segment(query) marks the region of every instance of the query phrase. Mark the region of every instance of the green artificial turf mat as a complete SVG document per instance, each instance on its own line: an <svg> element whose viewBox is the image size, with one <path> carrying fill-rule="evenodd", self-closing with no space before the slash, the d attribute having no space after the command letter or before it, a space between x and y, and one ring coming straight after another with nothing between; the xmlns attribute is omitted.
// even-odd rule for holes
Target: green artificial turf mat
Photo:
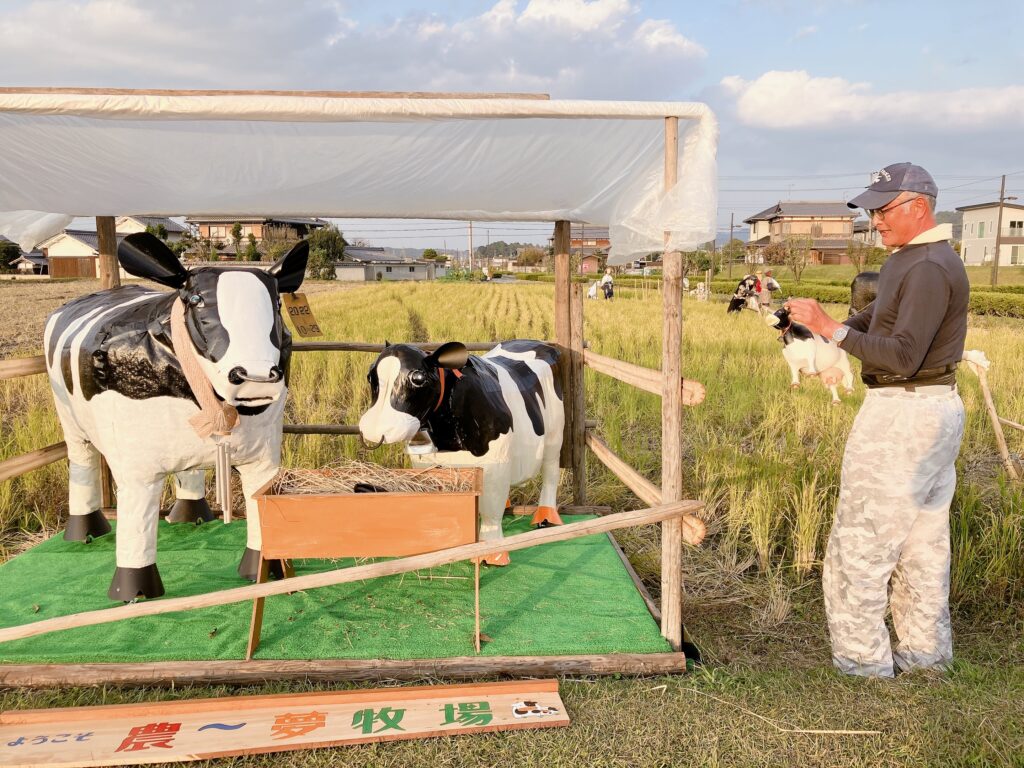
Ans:
<svg viewBox="0 0 1024 768"><path fill-rule="evenodd" d="M484 656L631 653L665 652L670 650L605 534L599 534L513 552L511 566L481 570L481 608ZM460 563L424 571L267 598L258 659L435 658L474 655L472 565ZM1 663L82 663L243 659L252 608L251 601L52 633L0 645ZM61 533L0 566L0 626L7 627L83 611L114 607L106 595L115 565L113 534L89 543L65 542ZM235 570L245 544L245 522L171 525L160 521L158 564L168 597L179 597L243 586ZM298 576L348 565L355 561L295 561ZM506 536L529 530L529 518L504 518ZM566 515L566 523L588 518Z"/></svg>

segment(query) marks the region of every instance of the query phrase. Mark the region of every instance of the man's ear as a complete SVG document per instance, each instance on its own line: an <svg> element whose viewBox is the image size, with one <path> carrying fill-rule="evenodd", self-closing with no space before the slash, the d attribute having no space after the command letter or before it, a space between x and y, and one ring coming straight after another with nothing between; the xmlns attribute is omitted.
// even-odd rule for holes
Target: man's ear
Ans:
<svg viewBox="0 0 1024 768"><path fill-rule="evenodd" d="M278 285L278 292L283 293L293 293L301 286L304 278L309 252L309 246L308 241L302 240L272 266L266 272L276 278Z"/></svg>
<svg viewBox="0 0 1024 768"><path fill-rule="evenodd" d="M181 288L187 280L189 272L164 242L151 233L140 232L129 235L122 240L117 249L118 260L125 271L134 276L152 280L172 288Z"/></svg>
<svg viewBox="0 0 1024 768"><path fill-rule="evenodd" d="M468 363L469 353L465 345L459 342L447 342L440 347L425 359L425 363L441 368L454 369L458 370L464 367Z"/></svg>

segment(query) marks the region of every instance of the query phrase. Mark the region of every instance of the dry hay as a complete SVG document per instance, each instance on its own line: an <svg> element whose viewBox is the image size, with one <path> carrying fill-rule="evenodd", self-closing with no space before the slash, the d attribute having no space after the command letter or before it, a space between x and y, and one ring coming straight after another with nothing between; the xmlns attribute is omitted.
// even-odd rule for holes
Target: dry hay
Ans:
<svg viewBox="0 0 1024 768"><path fill-rule="evenodd" d="M372 463L346 459L341 459L318 469L281 469L271 491L277 495L310 495L353 494L358 483L374 486L379 492L400 493L461 493L474 491L474 487L470 478L456 469L436 467L414 471L389 469Z"/></svg>

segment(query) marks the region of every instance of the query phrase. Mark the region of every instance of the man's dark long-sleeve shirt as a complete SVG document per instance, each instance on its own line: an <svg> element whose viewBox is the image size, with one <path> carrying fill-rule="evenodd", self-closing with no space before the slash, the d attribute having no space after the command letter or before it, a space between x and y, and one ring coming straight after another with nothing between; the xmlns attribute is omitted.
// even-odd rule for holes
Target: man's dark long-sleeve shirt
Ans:
<svg viewBox="0 0 1024 768"><path fill-rule="evenodd" d="M876 300L844 323L851 329L841 347L863 361L862 375L894 374L912 378L919 370L937 368L959 362L964 349L969 293L969 283L963 263L946 240L908 245L893 254L881 268Z"/></svg>

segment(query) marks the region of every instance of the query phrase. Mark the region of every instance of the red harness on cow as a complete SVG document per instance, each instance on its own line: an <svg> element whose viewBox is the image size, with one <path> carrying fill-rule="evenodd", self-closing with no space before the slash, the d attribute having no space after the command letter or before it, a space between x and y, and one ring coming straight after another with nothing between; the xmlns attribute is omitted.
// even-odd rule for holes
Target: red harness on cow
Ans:
<svg viewBox="0 0 1024 768"><path fill-rule="evenodd" d="M463 375L461 372L455 369L450 369L440 368L440 392L438 401L433 410L436 412L442 404L445 392L445 383L447 376L447 372L449 369L458 381Z"/></svg>

